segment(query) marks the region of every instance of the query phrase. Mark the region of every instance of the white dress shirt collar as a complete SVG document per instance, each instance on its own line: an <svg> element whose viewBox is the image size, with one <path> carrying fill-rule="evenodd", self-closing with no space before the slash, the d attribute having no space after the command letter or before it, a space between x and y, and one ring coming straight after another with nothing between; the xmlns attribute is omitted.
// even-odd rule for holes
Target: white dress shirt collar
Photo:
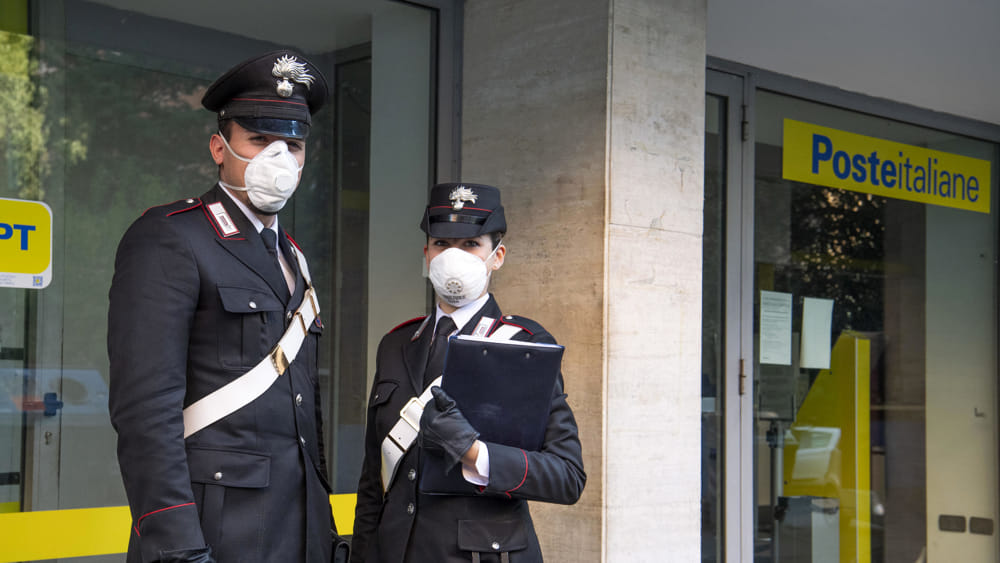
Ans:
<svg viewBox="0 0 1000 563"><path fill-rule="evenodd" d="M450 314L445 313L438 304L436 308L435 327L442 316L450 316L457 326L456 332L460 332L465 325L472 319L481 308L485 305L489 298L488 292L476 300L459 308Z"/></svg>
<svg viewBox="0 0 1000 563"><path fill-rule="evenodd" d="M223 192L237 205L254 227L259 234L265 227L263 223L251 209L233 195L229 190L220 184ZM273 223L270 228L274 231L276 235L279 233L278 228L278 217L275 215Z"/></svg>

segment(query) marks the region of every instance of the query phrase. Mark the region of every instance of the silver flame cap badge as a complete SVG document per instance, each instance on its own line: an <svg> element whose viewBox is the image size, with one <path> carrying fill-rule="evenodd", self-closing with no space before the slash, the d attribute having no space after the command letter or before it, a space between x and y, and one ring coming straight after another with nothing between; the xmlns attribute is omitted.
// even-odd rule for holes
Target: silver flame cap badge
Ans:
<svg viewBox="0 0 1000 563"><path fill-rule="evenodd" d="M458 211L463 209L465 202L474 203L476 202L478 196L470 189L463 186L459 186L452 191L449 198L452 203L453 210Z"/></svg>
<svg viewBox="0 0 1000 563"><path fill-rule="evenodd" d="M313 76L309 74L305 64L298 62L296 57L285 55L278 59L275 63L272 70L272 75L280 79L277 83L276 88L277 94L282 97L288 97L292 95L294 87L293 82L305 85L309 89L314 80Z"/></svg>

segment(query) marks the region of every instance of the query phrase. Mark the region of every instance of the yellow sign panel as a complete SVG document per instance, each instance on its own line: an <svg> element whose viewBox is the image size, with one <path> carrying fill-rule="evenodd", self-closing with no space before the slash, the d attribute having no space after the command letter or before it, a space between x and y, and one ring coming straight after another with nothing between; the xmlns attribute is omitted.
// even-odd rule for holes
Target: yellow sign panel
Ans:
<svg viewBox="0 0 1000 563"><path fill-rule="evenodd" d="M0 198L0 287L45 288L51 281L52 249L52 213L48 205L42 202Z"/></svg>
<svg viewBox="0 0 1000 563"><path fill-rule="evenodd" d="M991 165L988 161L847 132L785 118L783 138L783 178L796 181L922 203L938 205L985 213L990 213Z"/></svg>

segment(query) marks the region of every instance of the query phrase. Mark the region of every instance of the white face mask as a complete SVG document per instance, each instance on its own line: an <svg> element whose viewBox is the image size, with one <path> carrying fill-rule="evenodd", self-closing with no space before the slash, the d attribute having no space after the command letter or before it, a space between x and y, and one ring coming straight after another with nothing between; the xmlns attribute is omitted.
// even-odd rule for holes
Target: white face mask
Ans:
<svg viewBox="0 0 1000 563"><path fill-rule="evenodd" d="M491 254L484 260L473 254L457 248L448 248L431 260L429 267L429 277L437 295L445 302L455 307L461 307L478 299L486 290L492 269L489 264L499 248L499 243Z"/></svg>
<svg viewBox="0 0 1000 563"><path fill-rule="evenodd" d="M299 173L303 168L289 151L285 140L275 140L251 159L245 158L235 153L223 135L219 133L225 146L235 158L248 163L244 173L244 186L233 186L220 180L220 184L229 189L247 192L249 200L258 210L269 213L275 213L282 209L297 187L299 180Z"/></svg>

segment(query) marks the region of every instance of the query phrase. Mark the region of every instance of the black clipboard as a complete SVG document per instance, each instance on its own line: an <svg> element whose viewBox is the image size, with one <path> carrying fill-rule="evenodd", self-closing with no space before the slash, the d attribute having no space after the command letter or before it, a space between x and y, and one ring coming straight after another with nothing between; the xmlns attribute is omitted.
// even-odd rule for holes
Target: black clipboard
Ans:
<svg viewBox="0 0 1000 563"><path fill-rule="evenodd" d="M509 340L497 340L460 334L449 340L441 386L455 401L465 417L480 434L480 441L497 443L537 452L544 443L553 390L560 370L564 347L560 345ZM478 494L478 488L464 479L460 466L445 469L442 457L422 452L420 490L428 494Z"/></svg>

